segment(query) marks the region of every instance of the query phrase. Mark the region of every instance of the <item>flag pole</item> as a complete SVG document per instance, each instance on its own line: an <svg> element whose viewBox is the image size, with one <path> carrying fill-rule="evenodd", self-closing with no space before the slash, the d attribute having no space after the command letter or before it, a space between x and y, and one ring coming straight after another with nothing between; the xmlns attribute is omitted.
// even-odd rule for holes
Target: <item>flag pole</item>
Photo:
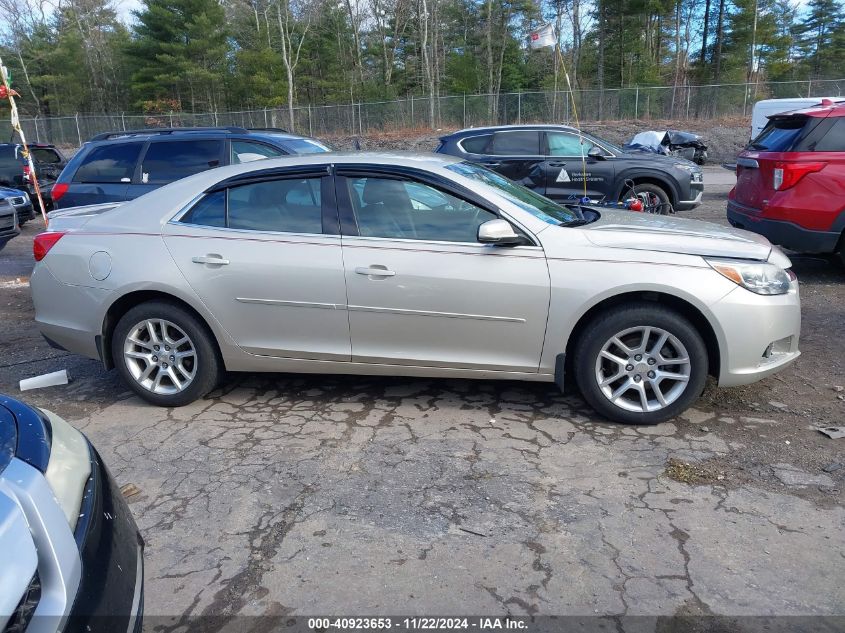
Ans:
<svg viewBox="0 0 845 633"><path fill-rule="evenodd" d="M11 112L11 123L13 130L17 132L21 139L21 143L23 147L23 155L28 163L30 179L33 184L43 220L46 228L48 221L45 206L41 192L33 159L27 143L25 135L20 124L19 115L14 97L17 93L14 92L10 85L9 74L0 57L0 78L6 97L9 101Z"/></svg>
<svg viewBox="0 0 845 633"><path fill-rule="evenodd" d="M559 58L560 63L563 70L569 92L573 110L573 114L576 124L579 140L579 146L582 164L582 175L584 198L587 198L587 185L586 162L586 157L584 151L584 140L578 116L577 108L571 83L568 71L563 58L560 46L556 46L555 49Z"/></svg>

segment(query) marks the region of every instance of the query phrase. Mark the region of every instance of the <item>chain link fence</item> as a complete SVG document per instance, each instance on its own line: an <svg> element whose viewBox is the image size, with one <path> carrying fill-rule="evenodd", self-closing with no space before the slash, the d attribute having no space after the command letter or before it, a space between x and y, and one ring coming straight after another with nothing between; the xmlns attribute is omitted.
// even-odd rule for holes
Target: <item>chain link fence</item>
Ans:
<svg viewBox="0 0 845 633"><path fill-rule="evenodd" d="M376 132L414 128L451 128L531 122L582 123L608 120L689 119L711 119L739 115L749 116L754 102L767 98L820 97L844 95L845 79L690 86L638 87L600 90L544 91L492 94L412 97L391 101L294 107L292 125L287 107L227 112L199 113L176 112L156 115L115 114L22 118L21 122L28 140L67 146L78 146L98 133L157 127L234 126L249 128L283 128L308 136L365 135ZM2 122L0 128L10 138L12 131L9 122Z"/></svg>

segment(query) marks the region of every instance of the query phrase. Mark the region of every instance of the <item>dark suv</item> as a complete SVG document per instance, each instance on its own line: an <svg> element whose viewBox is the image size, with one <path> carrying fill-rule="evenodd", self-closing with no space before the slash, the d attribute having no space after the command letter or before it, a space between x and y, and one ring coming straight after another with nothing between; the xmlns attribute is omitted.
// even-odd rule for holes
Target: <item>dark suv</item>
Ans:
<svg viewBox="0 0 845 633"><path fill-rule="evenodd" d="M457 156L483 165L554 200L563 201L580 199L584 194L584 180L587 184L587 194L592 200L617 202L634 194L656 196L661 203L671 203L675 210L689 210L699 206L703 192L703 176L700 167L685 159L635 151L627 151L597 137L582 133L583 145L575 128L559 125L519 125L465 129L441 138L436 152Z"/></svg>
<svg viewBox="0 0 845 633"><path fill-rule="evenodd" d="M17 201L13 202L18 210L21 223L33 218L37 202L30 204L30 201L35 201L35 188L32 180L28 163L23 156L23 145L16 143L1 143L0 148L0 187L23 191L27 193L29 197L23 209ZM51 193L52 186L67 163L66 159L54 145L45 143L29 143L28 146L31 153L38 177L38 181L47 209L52 207Z"/></svg>
<svg viewBox="0 0 845 633"><path fill-rule="evenodd" d="M237 127L221 128L159 128L100 134L85 144L66 166L53 188L52 195L56 209L76 206L130 200L173 181L216 167L291 154L304 154L331 151L328 147L317 140L288 133L278 129L249 129Z"/></svg>

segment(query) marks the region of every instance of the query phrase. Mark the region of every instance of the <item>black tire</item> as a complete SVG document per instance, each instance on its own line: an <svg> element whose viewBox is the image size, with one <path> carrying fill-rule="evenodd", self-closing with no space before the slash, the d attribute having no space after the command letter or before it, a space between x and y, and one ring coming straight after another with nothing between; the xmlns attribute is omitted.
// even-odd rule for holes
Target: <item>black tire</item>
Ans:
<svg viewBox="0 0 845 633"><path fill-rule="evenodd" d="M647 197L652 195L659 200L659 214L669 214L672 207L671 199L667 192L661 187L655 184L649 183L640 183L631 188L625 188L619 201L623 202L627 199L633 197Z"/></svg>
<svg viewBox="0 0 845 633"><path fill-rule="evenodd" d="M677 416L689 407L701 394L704 388L708 371L708 356L705 343L696 328L684 317L675 311L659 304L648 302L640 302L611 308L592 321L576 343L574 350L573 368L577 385L586 401L600 414L610 420L626 424L647 425L657 424ZM690 376L685 388L675 401L656 411L642 412L629 411L611 402L601 390L596 375L596 362L604 344L620 331L640 326L657 327L669 332L681 342L688 353L690 364Z"/></svg>
<svg viewBox="0 0 845 633"><path fill-rule="evenodd" d="M176 303L160 300L141 303L127 311L118 322L112 334L111 345L111 353L114 364L123 379L131 389L143 399L155 405L165 407L180 407L191 403L201 398L211 391L217 384L221 375L222 364L213 335L205 324L193 314ZM138 324L148 319L165 319L180 328L189 338L196 353L195 375L191 383L183 390L174 394L157 394L142 385L132 376L122 350L128 333Z"/></svg>

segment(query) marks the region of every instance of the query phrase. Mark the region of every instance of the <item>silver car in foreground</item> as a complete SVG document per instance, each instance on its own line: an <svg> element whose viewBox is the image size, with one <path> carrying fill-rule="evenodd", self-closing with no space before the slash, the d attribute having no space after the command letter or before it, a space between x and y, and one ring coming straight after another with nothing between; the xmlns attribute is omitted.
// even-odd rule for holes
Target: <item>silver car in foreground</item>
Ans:
<svg viewBox="0 0 845 633"><path fill-rule="evenodd" d="M780 370L799 355L800 306L797 281L784 254L760 236L698 221L559 205L480 166L437 155L354 153L289 157L215 169L176 182L130 202L53 212L49 232L37 237L31 286L39 328L52 344L115 366L136 393L158 406L178 406L192 402L214 388L223 370L514 379L563 383L564 374L573 376L585 399L606 418L629 423L656 423L681 413L700 395L709 372L725 387L749 383Z"/></svg>

